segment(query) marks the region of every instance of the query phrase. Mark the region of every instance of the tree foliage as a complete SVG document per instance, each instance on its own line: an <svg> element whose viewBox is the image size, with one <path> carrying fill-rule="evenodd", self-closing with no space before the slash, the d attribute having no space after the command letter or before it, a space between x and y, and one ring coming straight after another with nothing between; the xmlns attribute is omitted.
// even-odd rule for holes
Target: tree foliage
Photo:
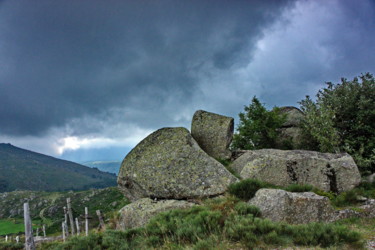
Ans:
<svg viewBox="0 0 375 250"><path fill-rule="evenodd" d="M303 128L305 136L308 140L308 149L317 149L323 152L346 152L352 155L363 174L375 172L375 80L372 74L368 73L355 78L351 82L343 78L339 84L335 84L328 82L326 87L319 91L316 96L316 101L311 100L308 96L300 102L301 108L305 113L305 118L303 124Z"/></svg>
<svg viewBox="0 0 375 250"><path fill-rule="evenodd" d="M280 132L278 130L285 121L285 116L280 114L279 109L275 107L273 110L269 111L265 108L263 104L254 96L250 105L244 107L244 113L239 113L240 122L237 128L237 132L234 136L232 144L232 149L244 149L249 150L253 149L270 148L274 148L276 145L276 140Z"/></svg>

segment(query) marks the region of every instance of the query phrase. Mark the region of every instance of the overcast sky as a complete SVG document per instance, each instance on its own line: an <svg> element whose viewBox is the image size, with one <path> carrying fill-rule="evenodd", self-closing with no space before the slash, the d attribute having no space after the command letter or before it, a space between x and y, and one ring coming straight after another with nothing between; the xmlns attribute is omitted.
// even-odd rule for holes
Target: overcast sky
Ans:
<svg viewBox="0 0 375 250"><path fill-rule="evenodd" d="M8 143L31 150L75 161L102 160L122 160L128 151L148 134L161 127L183 126L190 129L191 117L196 110L202 109L236 118L255 94L269 108L276 106L298 106L298 102L307 95L313 96L328 81L339 82L341 77L350 79L366 72L375 73L375 0L298 0L294 1L266 0L227 1L213 0L192 0L188 1L162 0L117 1L113 0L0 0L0 142Z"/></svg>

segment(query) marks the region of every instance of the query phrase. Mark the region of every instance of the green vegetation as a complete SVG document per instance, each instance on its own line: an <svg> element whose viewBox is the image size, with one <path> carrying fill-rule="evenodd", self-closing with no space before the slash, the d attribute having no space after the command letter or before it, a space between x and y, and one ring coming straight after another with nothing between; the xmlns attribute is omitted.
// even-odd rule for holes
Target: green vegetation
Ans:
<svg viewBox="0 0 375 250"><path fill-rule="evenodd" d="M233 195L242 200L247 201L254 197L255 193L262 188L273 188L282 189L286 191L293 192L313 192L319 195L328 197L332 203L336 207L342 207L355 205L359 204L358 197L363 197L375 199L375 182L370 183L368 182L363 182L357 187L353 189L339 194L335 194L331 192L326 192L309 185L292 184L286 187L282 187L273 185L269 183L255 179L246 179L240 181L236 183L231 184L228 189L228 192Z"/></svg>
<svg viewBox="0 0 375 250"><path fill-rule="evenodd" d="M71 197L73 216L78 218L83 221L84 208L88 207L91 217L90 224L94 229L98 224L98 220L95 211L100 210L104 213L104 217L109 219L113 211L117 211L129 202L118 189L117 187L113 187L104 189L73 192L54 192L18 191L7 193L0 197L0 213L3 218L13 217L8 220L0 220L0 222L4 222L7 226L6 228L0 228L0 235L8 234L13 220L14 224L20 222L22 226L19 231L23 232L23 202L27 200L31 208L30 211L33 223L36 226L46 225L47 234L53 234L60 231L62 218L64 218L63 207L66 206L66 198Z"/></svg>
<svg viewBox="0 0 375 250"><path fill-rule="evenodd" d="M358 197L363 197L375 199L375 181L371 183L367 182L365 182L361 183L360 186L357 187L351 190L344 192L343 192L331 199L332 203L337 207L342 207L354 205L359 204Z"/></svg>
<svg viewBox="0 0 375 250"><path fill-rule="evenodd" d="M65 243L56 242L43 244L40 249L160 249L219 249L248 248L272 246L318 246L323 247L347 245L355 249L362 246L360 233L349 230L345 225L314 223L303 225L290 225L283 223L277 223L264 219L259 218L259 210L235 199L230 198L215 199L208 202L203 206L198 206L184 210L174 210L162 213L153 218L148 225L142 228L119 231L108 230L102 233L92 234L88 237L75 237L70 239Z"/></svg>
<svg viewBox="0 0 375 250"><path fill-rule="evenodd" d="M286 117L285 115L281 115L278 108L275 107L273 110L269 111L268 112L264 105L254 96L250 105L244 107L245 112L239 114L240 122L237 128L237 133L234 134L233 141L231 147L234 149L244 149L248 150L266 148L275 148L276 144L276 140L280 132L279 130L278 130L285 121Z"/></svg>
<svg viewBox="0 0 375 250"><path fill-rule="evenodd" d="M231 184L228 188L228 192L233 195L234 195L239 198L246 201L254 197L255 194L259 189L264 188L274 188L277 186L259 180L253 179L244 179L246 180L242 180L239 182Z"/></svg>
<svg viewBox="0 0 375 250"><path fill-rule="evenodd" d="M300 102L301 108L305 114L305 118L303 122L303 128L305 136L305 143L306 149L317 150L324 152L347 152L354 158L362 174L366 175L375 172L375 86L375 79L369 72L351 81L342 79L340 84L327 83L327 87L319 91L316 96L316 101L314 101L308 96Z"/></svg>
<svg viewBox="0 0 375 250"><path fill-rule="evenodd" d="M9 144L0 144L0 192L8 192L16 190L28 190L51 191L86 190L90 188L102 188L112 186L116 186L116 175L102 172L97 169L87 167L68 161L58 159L37 153L15 147Z"/></svg>
<svg viewBox="0 0 375 250"><path fill-rule="evenodd" d="M18 219L1 219L0 222L0 235L3 235L16 234L20 232L24 232L24 220L22 219L16 218ZM39 220L34 220L33 223L33 228L36 229L41 223L41 221Z"/></svg>

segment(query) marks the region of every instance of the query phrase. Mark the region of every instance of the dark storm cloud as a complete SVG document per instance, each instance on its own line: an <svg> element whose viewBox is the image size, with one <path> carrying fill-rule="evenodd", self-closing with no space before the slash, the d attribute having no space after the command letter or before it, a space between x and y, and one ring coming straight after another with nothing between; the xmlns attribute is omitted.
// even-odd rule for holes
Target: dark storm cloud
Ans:
<svg viewBox="0 0 375 250"><path fill-rule="evenodd" d="M52 127L62 127L68 123L72 124L73 133L99 129L106 124L96 124L73 122L83 116L96 118L102 120L116 116L113 110L120 110L116 117L148 128L161 123L160 119L171 119L174 114L178 114L178 108L190 103L199 81L197 73L208 67L221 71L229 70L249 63L256 40L262 36L262 30L274 21L286 6L290 6L289 1L87 1L66 0L56 1L15 1L10 0L0 2L0 134L17 135L37 135L42 134Z"/></svg>

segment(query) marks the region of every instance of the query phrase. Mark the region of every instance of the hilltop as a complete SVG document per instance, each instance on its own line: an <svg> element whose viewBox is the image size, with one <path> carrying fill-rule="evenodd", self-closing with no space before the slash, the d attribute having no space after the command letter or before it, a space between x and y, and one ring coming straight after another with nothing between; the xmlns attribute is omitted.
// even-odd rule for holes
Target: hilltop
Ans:
<svg viewBox="0 0 375 250"><path fill-rule="evenodd" d="M83 162L82 165L87 166L91 168L96 168L100 170L101 171L115 174L117 175L119 171L121 165L121 161L86 161L88 162Z"/></svg>
<svg viewBox="0 0 375 250"><path fill-rule="evenodd" d="M102 188L116 185L116 175L102 172L97 169L88 167L72 162L60 159L16 147L10 144L0 143L0 192L8 192L16 190L52 191L84 190L91 188Z"/></svg>

